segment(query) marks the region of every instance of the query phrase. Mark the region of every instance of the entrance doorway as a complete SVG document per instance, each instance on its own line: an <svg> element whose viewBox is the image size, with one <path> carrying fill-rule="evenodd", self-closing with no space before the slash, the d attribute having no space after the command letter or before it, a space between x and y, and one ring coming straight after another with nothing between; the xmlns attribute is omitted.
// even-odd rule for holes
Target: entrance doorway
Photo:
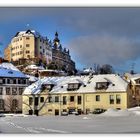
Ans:
<svg viewBox="0 0 140 140"><path fill-rule="evenodd" d="M59 115L59 110L57 109L55 109L55 115Z"/></svg>

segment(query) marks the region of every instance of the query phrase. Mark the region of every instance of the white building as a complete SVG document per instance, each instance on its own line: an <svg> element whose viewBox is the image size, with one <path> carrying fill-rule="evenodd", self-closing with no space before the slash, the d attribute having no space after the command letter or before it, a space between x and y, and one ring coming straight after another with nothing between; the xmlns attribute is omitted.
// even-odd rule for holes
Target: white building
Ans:
<svg viewBox="0 0 140 140"><path fill-rule="evenodd" d="M28 86L29 82L28 77L26 76L15 67L12 64L8 63L3 63L1 64L0 65L0 110L1 114L3 112L7 113L12 112L14 113L23 111L22 110L22 94L25 88Z"/></svg>

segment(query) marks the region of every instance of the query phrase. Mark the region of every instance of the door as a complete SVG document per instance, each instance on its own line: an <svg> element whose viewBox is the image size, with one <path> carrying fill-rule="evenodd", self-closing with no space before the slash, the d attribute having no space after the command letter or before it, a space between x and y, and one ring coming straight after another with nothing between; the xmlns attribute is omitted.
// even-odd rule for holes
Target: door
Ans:
<svg viewBox="0 0 140 140"><path fill-rule="evenodd" d="M38 106L38 97L35 97L35 106Z"/></svg>
<svg viewBox="0 0 140 140"><path fill-rule="evenodd" d="M59 110L57 108L55 111L55 115L59 115Z"/></svg>

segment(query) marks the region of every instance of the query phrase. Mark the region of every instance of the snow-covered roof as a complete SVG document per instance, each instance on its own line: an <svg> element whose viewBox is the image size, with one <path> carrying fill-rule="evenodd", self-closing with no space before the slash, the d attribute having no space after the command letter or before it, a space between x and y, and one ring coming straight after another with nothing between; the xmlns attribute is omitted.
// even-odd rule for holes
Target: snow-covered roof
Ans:
<svg viewBox="0 0 140 140"><path fill-rule="evenodd" d="M25 75L20 71L18 71L20 70L16 68L13 64L9 63L1 63L0 66L0 77L9 77L22 78L27 78L26 75Z"/></svg>
<svg viewBox="0 0 140 140"><path fill-rule="evenodd" d="M126 73L125 76L127 77L127 81L130 82L130 79L135 85L136 83L136 81L134 80L140 79L140 74L138 73L139 74L134 74Z"/></svg>
<svg viewBox="0 0 140 140"><path fill-rule="evenodd" d="M15 67L12 63L8 63L4 62L5 63L1 63L0 66L0 67L13 70L18 71L19 71L19 69Z"/></svg>
<svg viewBox="0 0 140 140"><path fill-rule="evenodd" d="M96 72L94 70L90 68L87 68L82 71L86 73L92 72Z"/></svg>
<svg viewBox="0 0 140 140"><path fill-rule="evenodd" d="M27 36L25 37L32 36L39 37L45 40L48 40L47 37L42 36L40 33L34 30L28 30L24 31L21 31L17 32L17 33L15 37L20 36Z"/></svg>
<svg viewBox="0 0 140 140"><path fill-rule="evenodd" d="M42 66L33 65L29 65L25 68L27 69L38 70L44 70L44 67Z"/></svg>
<svg viewBox="0 0 140 140"><path fill-rule="evenodd" d="M33 94L40 93L41 85L48 82L48 84L50 80L57 84L55 84L55 85L50 92L51 93L84 93L92 93L97 92L95 86L96 88L96 82L98 82L104 80L106 81L106 77L110 82L110 83L107 89L106 88L106 92L126 92L128 83L119 76L114 74L107 74L105 75L94 75L93 78L90 78L90 76L74 76L56 77L46 77L42 79L39 80L25 89L24 94ZM76 80L81 81L82 83L79 89L74 91L69 91L67 90L68 86L68 82L69 83Z"/></svg>
<svg viewBox="0 0 140 140"><path fill-rule="evenodd" d="M37 77L30 75L26 75L29 79L29 81L34 82L38 81L39 79Z"/></svg>

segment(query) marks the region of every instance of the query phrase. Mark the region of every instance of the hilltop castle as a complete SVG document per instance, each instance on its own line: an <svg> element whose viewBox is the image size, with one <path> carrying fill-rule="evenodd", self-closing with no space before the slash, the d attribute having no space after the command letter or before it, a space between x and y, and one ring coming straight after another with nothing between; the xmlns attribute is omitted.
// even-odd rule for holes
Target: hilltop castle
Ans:
<svg viewBox="0 0 140 140"><path fill-rule="evenodd" d="M11 40L10 44L5 48L4 53L4 58L10 62L11 62L21 69L30 64L38 64L42 63L46 65L48 68L53 69L62 70L66 72L73 73L74 73L75 69L75 63L71 58L70 54L69 49L63 48L58 37L58 33L56 31L55 36L55 37L53 41L49 40L48 38L41 35L41 34L34 30L27 30L25 31L21 31L16 33L16 34Z"/></svg>

